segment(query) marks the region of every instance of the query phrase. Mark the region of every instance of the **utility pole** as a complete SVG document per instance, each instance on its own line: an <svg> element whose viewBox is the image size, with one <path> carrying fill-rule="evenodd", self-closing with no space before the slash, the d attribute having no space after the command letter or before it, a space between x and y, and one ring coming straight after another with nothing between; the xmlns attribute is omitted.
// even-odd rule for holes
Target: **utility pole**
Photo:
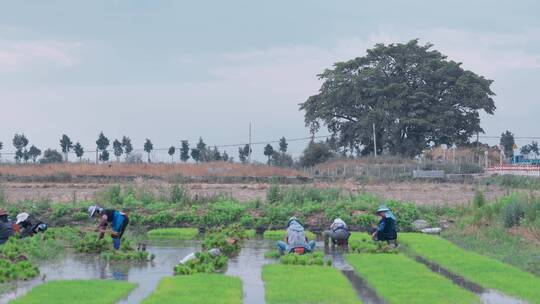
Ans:
<svg viewBox="0 0 540 304"><path fill-rule="evenodd" d="M248 153L248 163L251 163L251 146L252 130L252 124L250 121L249 126L249 139L248 148L249 146Z"/></svg>
<svg viewBox="0 0 540 304"><path fill-rule="evenodd" d="M375 127L375 123L373 123L373 133L374 149L374 156L377 157L377 151L376 136Z"/></svg>

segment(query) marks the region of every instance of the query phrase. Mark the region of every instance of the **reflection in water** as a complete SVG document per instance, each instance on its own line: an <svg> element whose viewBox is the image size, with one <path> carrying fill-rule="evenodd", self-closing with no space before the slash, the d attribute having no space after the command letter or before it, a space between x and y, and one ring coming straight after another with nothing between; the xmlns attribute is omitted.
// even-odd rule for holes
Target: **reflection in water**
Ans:
<svg viewBox="0 0 540 304"><path fill-rule="evenodd" d="M172 276L174 267L185 256L192 252L200 250L200 242L194 241L187 241L165 246L148 246L146 251L155 255L155 259L150 263L106 262L93 255L70 254L60 261L45 264L40 266L41 275L36 279L26 282L18 282L12 290L0 296L0 303L5 303L26 293L33 287L49 280L99 279L125 280L139 284L137 288L132 291L121 303L138 303L152 293L161 279L167 276ZM261 276L262 266L269 262L264 257L264 253L273 246L273 242L262 240L247 240L238 256L230 258L226 274L240 277L243 283L244 297L244 303L264 303L264 284Z"/></svg>
<svg viewBox="0 0 540 304"><path fill-rule="evenodd" d="M31 288L44 282L44 281L55 280L88 279L102 279L127 280L138 284L138 287L131 292L127 298L119 303L138 303L147 296L154 290L161 278L172 275L174 267L182 257L200 248L197 242L190 241L174 244L177 246L148 246L147 251L156 256L154 261L148 263L108 262L102 260L95 256L76 254L68 254L66 258L56 262L45 264L40 266L40 277L26 282L18 282L12 290L0 296L0 303L5 303L28 292ZM44 276L45 280L41 280Z"/></svg>
<svg viewBox="0 0 540 304"><path fill-rule="evenodd" d="M265 303L265 294L264 283L262 280L262 266L270 262L270 261L264 258L264 254L274 245L274 242L263 240L247 240L245 243L238 256L229 259L228 267L226 273L228 275L237 276L241 279L243 284L244 300L244 304L256 304Z"/></svg>

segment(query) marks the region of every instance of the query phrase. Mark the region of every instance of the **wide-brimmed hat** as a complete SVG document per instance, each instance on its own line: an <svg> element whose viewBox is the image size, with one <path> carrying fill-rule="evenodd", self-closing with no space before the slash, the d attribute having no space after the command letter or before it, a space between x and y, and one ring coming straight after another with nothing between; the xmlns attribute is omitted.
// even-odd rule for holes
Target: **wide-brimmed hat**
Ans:
<svg viewBox="0 0 540 304"><path fill-rule="evenodd" d="M91 205L88 209L89 216L90 218L94 216L95 213L100 211L102 208L98 207L100 206L95 205Z"/></svg>
<svg viewBox="0 0 540 304"><path fill-rule="evenodd" d="M16 217L16 224L20 224L20 223L25 221L29 218L29 214L25 212L23 212L19 214Z"/></svg>
<svg viewBox="0 0 540 304"><path fill-rule="evenodd" d="M6 210L1 208L0 209L0 216L5 215L7 215L8 214Z"/></svg>
<svg viewBox="0 0 540 304"><path fill-rule="evenodd" d="M391 210L387 207L383 205L381 205L376 211L375 213L386 212Z"/></svg>

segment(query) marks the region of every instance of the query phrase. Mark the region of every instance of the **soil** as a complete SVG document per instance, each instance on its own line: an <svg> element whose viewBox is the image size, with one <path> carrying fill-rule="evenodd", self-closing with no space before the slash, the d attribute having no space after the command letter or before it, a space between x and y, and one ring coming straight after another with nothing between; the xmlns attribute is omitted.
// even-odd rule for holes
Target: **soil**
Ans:
<svg viewBox="0 0 540 304"><path fill-rule="evenodd" d="M452 183L398 182L371 184L362 184L351 181L324 183L317 182L304 184L303 186L321 188L340 188L347 192L354 194L363 193L370 193L388 199L413 202L424 205L457 205L471 203L475 193L475 185ZM108 183L21 183L8 182L0 184L0 191L3 191L4 196L7 201L34 200L47 199L62 202L70 202L76 200L92 200L96 194L105 190L112 184ZM264 183L228 184L198 183L183 184L192 196L211 196L219 194L229 195L241 201L256 199L265 200L267 190L270 184ZM144 186L152 190L157 194L168 194L167 188L171 185L162 181L151 181L144 181ZM507 190L490 185L489 188L483 187L484 195L488 201L506 195ZM124 185L136 185L140 182L136 181L131 183L124 183ZM292 187L290 184L283 187Z"/></svg>

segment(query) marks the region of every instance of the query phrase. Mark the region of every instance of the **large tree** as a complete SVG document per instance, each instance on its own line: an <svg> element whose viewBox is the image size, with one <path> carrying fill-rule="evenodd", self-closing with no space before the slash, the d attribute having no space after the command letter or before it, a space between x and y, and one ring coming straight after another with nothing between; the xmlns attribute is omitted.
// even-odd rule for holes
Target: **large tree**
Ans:
<svg viewBox="0 0 540 304"><path fill-rule="evenodd" d="M341 147L359 151L365 155L373 152L373 126L374 124L378 151L387 150L392 154L415 156L430 145L467 143L472 135L484 131L480 126L480 110L492 115L495 109L490 86L492 81L462 68L460 63L448 60L446 56L433 49L431 44L419 45L416 39L404 44L377 44L374 48L367 50L367 55L344 62L337 62L332 69L328 69L318 76L324 81L318 94L310 97L299 108L305 111L305 122L314 134L324 125L336 136Z"/></svg>
<svg viewBox="0 0 540 304"><path fill-rule="evenodd" d="M63 134L60 140L60 145L62 153L63 151L64 157L64 161L67 162L68 160L68 155L69 151L73 148L73 143L69 137L65 134Z"/></svg>

